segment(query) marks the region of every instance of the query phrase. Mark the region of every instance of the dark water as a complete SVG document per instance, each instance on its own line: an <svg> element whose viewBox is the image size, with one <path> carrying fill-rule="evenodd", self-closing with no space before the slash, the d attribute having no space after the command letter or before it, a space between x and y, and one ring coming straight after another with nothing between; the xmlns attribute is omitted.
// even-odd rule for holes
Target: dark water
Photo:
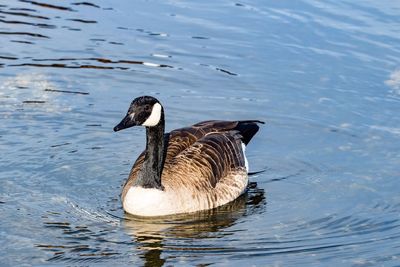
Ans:
<svg viewBox="0 0 400 267"><path fill-rule="evenodd" d="M100 1L2 0L0 4L0 214L0 266L54 265L85 266L209 266L400 266L400 4L396 1L311 1ZM261 119L267 122L247 150L251 171L267 170L250 178L254 184L248 194L227 206L210 212L153 220L138 220L123 214L119 198L122 184L134 160L144 146L144 131L136 128L116 135L111 128L122 118L132 98L144 94L155 95L165 104L168 130L209 119Z"/></svg>

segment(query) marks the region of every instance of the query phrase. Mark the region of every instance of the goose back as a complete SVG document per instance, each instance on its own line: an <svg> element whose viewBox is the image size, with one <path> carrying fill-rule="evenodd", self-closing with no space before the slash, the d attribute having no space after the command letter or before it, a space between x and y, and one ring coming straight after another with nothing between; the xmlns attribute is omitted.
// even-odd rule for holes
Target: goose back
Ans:
<svg viewBox="0 0 400 267"><path fill-rule="evenodd" d="M182 200L183 202L195 199L201 202L200 206L205 209L212 208L227 203L240 195L245 190L247 183L246 163L242 144L247 144L258 130L258 121L220 121L214 120L201 122L191 126L174 130L164 136L165 140L165 157L161 180L166 190L174 191L177 195L186 195L189 199ZM129 177L124 186L121 197L123 202L128 191L134 183L145 157L145 152L142 152L132 167ZM177 191L185 191L183 194Z"/></svg>

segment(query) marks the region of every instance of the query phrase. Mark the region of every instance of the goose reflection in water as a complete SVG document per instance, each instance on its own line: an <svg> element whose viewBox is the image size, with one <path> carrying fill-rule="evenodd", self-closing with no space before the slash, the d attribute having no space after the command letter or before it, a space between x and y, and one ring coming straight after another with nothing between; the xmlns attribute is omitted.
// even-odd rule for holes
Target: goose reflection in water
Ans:
<svg viewBox="0 0 400 267"><path fill-rule="evenodd" d="M226 231L226 229L236 224L240 219L253 214L264 212L266 202L264 190L257 187L256 183L251 183L249 191L237 199L223 206L210 210L193 213L167 216L152 218L138 217L126 214L123 222L123 226L127 232L133 237L133 241L138 245L134 248L140 252L139 256L144 262L144 266L163 266L169 257L167 256L162 257L162 252L171 252L171 257L176 257L173 252L186 252L190 253L209 251L224 251L229 247L216 247L212 245L206 245L196 246L193 240L200 240L218 238L222 238L227 235L231 235L234 231ZM177 240L182 242L179 246Z"/></svg>

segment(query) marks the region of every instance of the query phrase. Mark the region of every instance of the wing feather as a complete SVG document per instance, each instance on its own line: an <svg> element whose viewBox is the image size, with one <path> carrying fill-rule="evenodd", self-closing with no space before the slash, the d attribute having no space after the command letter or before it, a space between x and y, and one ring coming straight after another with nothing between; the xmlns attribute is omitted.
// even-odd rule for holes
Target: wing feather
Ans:
<svg viewBox="0 0 400 267"><path fill-rule="evenodd" d="M188 176L197 177L196 181L195 188L214 188L221 179L240 169L246 168L241 143L247 144L258 129L257 123L264 123L259 121L227 121L211 120L197 123L191 126L174 130L165 135L166 155L162 177L163 183L180 183L179 187L192 181L192 180L185 181L184 177ZM136 179L138 173L144 161L145 150L139 156L132 167L128 178L124 186L121 196L123 200L127 192Z"/></svg>
<svg viewBox="0 0 400 267"><path fill-rule="evenodd" d="M186 184L186 180L196 185L204 190L214 188L225 177L232 173L245 170L245 165L243 157L243 153L241 143L241 136L238 131L230 131L221 133L216 132L207 134L202 138L198 140L188 148L177 155L177 156L165 163L163 172L162 181L168 184L172 187L178 187L182 184Z"/></svg>

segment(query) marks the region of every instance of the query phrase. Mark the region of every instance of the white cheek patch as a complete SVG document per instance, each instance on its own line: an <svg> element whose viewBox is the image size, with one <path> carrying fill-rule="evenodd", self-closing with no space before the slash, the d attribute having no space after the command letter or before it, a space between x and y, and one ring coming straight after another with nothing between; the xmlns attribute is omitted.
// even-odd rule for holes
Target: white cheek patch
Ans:
<svg viewBox="0 0 400 267"><path fill-rule="evenodd" d="M135 115L135 113L130 113L132 114L129 114L130 119L133 120Z"/></svg>
<svg viewBox="0 0 400 267"><path fill-rule="evenodd" d="M142 126L146 126L149 127L157 125L159 123L161 116L162 108L160 104L158 103L157 103L153 105L152 111L150 115L147 119L142 125Z"/></svg>

